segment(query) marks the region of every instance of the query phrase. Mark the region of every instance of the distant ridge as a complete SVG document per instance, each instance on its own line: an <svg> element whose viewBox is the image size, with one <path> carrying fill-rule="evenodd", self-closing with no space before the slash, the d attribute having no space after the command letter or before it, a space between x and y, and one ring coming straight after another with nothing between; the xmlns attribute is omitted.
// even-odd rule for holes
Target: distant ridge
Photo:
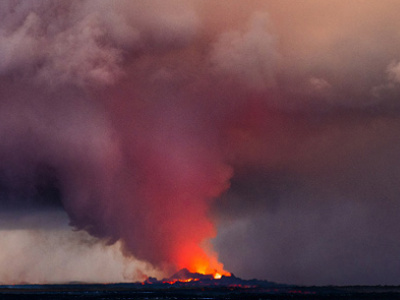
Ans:
<svg viewBox="0 0 400 300"><path fill-rule="evenodd" d="M336 299L347 300L361 299L368 300L387 300L400 299L400 286L320 286L306 287L273 283L268 281L254 279L250 280L244 280L233 276L223 276L219 279L215 279L210 275L204 275L190 272L184 268L168 278L161 280L150 278L143 282L130 283L94 284L84 284L80 283L66 284L31 285L27 284L15 285L0 285L0 299L11 300L32 300L77 299L81 300L88 299L92 300L103 299L206 299L249 299L253 300L266 299L284 300L289 299L296 300L313 299L338 300Z"/></svg>
<svg viewBox="0 0 400 300"><path fill-rule="evenodd" d="M171 286L188 287L221 287L244 288L260 288L283 287L288 285L274 283L269 281L253 279L251 280L244 280L239 278L232 274L229 276L222 275L220 279L216 279L210 274L203 274L190 272L188 269L184 268L175 273L171 277L160 280L150 277L142 285L153 285L162 286L167 285Z"/></svg>

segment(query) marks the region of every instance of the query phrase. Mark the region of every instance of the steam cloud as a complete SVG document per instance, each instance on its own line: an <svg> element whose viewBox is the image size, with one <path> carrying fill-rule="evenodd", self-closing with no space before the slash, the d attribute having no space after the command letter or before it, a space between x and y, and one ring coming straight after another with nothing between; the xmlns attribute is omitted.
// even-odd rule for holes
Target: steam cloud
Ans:
<svg viewBox="0 0 400 300"><path fill-rule="evenodd" d="M65 211L73 227L83 230L109 244L120 246L124 254L149 263L167 273L190 262L187 252L203 255L201 246L207 239L215 237L213 244L226 268L237 275L300 284L398 284L400 266L399 205L399 78L400 42L398 32L399 1L386 0L378 2L306 1L299 3L287 0L275 1L138 1L13 1L0 2L0 203L2 211L3 239L9 241L13 230L29 227L21 216L43 214L36 228L49 233L56 225L47 218L54 211ZM1 274L1 281L31 280L39 268L24 272L21 264L15 267L16 276ZM37 252L28 250L27 257L37 257ZM3 259L12 250L1 249ZM30 237L20 234L20 241L29 241Z"/></svg>

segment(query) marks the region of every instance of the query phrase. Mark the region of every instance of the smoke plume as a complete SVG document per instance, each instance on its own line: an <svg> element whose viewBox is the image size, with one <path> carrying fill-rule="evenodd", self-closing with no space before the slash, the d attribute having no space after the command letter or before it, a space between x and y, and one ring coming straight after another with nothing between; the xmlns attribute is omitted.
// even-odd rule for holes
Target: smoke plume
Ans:
<svg viewBox="0 0 400 300"><path fill-rule="evenodd" d="M395 0L346 2L342 1L242 1L180 0L120 1L85 0L72 2L43 0L17 1L6 0L0 3L0 196L2 238L10 245L48 244L24 232L32 226L44 236L56 240L55 228L67 228L53 221L53 212L66 212L72 229L80 231L70 244L78 257L84 240L93 239L92 248L107 254L98 259L107 259L109 251L122 251L121 261L137 259L137 272L129 278L139 278L139 269L148 274L167 274L185 266L194 271L212 272L225 269L243 277L257 277L283 282L303 284L398 284L400 243L397 217L399 213L399 134L400 48L398 12L400 4ZM14 273L0 276L1 282L32 281L36 273L44 283L51 274L28 266L41 254L27 250L25 259L15 264ZM60 250L54 254L58 263L66 251ZM1 251L2 257L10 257L11 249ZM65 273L52 279L63 280L71 273Z"/></svg>

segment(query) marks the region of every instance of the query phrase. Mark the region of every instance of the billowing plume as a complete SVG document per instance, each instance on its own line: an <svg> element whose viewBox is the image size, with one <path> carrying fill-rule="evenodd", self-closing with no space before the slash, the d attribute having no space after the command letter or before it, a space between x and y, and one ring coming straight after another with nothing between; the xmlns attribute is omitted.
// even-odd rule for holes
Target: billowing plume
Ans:
<svg viewBox="0 0 400 300"><path fill-rule="evenodd" d="M44 181L44 190L58 190L58 205L66 210L74 227L85 230L111 244L120 240L124 252L168 270L185 267L206 272L223 269L216 259L207 257L213 252L201 243L216 235L213 224L207 215L211 201L228 188L232 170L225 162L218 142L218 132L214 132L214 117L208 125L208 111L202 111L202 103L192 104L192 93L180 96L177 89L168 90L168 72L161 61L170 54L172 63L178 62L177 55L192 44L198 27L197 16L191 8L172 3L122 2L112 4L96 1L69 3L47 1L19 2L3 2L2 51L3 55L1 70L4 87L1 91L4 105L2 127L3 140L7 141L2 150L8 161L4 163L2 180L5 187L4 205L14 207L16 202L27 202L34 207L38 198L47 198L40 194L40 180ZM157 86L158 81L166 90L148 94L151 85ZM164 8L163 14L157 13L160 7ZM153 65L155 60L160 60L160 65ZM15 190L20 190L23 195L16 195ZM150 86L142 87L148 79Z"/></svg>
<svg viewBox="0 0 400 300"><path fill-rule="evenodd" d="M400 246L398 233L399 125L398 113L400 41L397 32L399 3L395 0L346 2L340 1L228 1L118 1L84 0L75 2L34 0L28 1L1 1L0 6L0 204L6 216L0 224L5 231L26 226L8 218L32 214L49 215L48 210L65 211L73 228L88 232L104 246L103 242L120 246L124 254L146 262L167 273L186 266L191 271L211 272L224 270L211 246L210 237L224 265L237 275L294 283L398 284L400 266L395 263ZM45 232L54 226L48 221L35 225Z"/></svg>
<svg viewBox="0 0 400 300"><path fill-rule="evenodd" d="M83 231L75 232L67 229L68 220L64 211L47 210L45 214L41 211L12 214L2 214L2 229L0 233L0 240L2 247L0 258L0 264L2 268L0 272L0 284L17 284L24 283L37 284L60 283L74 283L122 282L143 281L149 276L162 276L161 272L157 271L147 263L139 262L131 257L123 257L120 251L121 243L118 242L111 246L105 245L104 241L100 241Z"/></svg>

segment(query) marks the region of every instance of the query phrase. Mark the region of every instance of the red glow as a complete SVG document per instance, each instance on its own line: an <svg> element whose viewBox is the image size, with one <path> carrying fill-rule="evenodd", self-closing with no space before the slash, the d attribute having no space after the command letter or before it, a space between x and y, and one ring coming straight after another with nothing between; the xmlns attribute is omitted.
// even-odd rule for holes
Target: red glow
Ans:
<svg viewBox="0 0 400 300"><path fill-rule="evenodd" d="M232 284L228 286L233 289L234 288L246 289L257 288L257 285L253 285L239 284Z"/></svg>
<svg viewBox="0 0 400 300"><path fill-rule="evenodd" d="M213 275L214 279L219 279L223 276L230 276L231 274L224 269L223 264L219 262L217 258L216 253L210 250L206 251L196 244L188 244L181 248L179 252L178 251L179 256L177 260L177 264L179 268L187 268L190 272L197 273L205 275Z"/></svg>
<svg viewBox="0 0 400 300"><path fill-rule="evenodd" d="M162 283L167 284L165 283L170 284L174 284L178 282L186 283L191 282L195 282L201 280L197 278L190 278L188 279L176 279L172 280L162 281Z"/></svg>

